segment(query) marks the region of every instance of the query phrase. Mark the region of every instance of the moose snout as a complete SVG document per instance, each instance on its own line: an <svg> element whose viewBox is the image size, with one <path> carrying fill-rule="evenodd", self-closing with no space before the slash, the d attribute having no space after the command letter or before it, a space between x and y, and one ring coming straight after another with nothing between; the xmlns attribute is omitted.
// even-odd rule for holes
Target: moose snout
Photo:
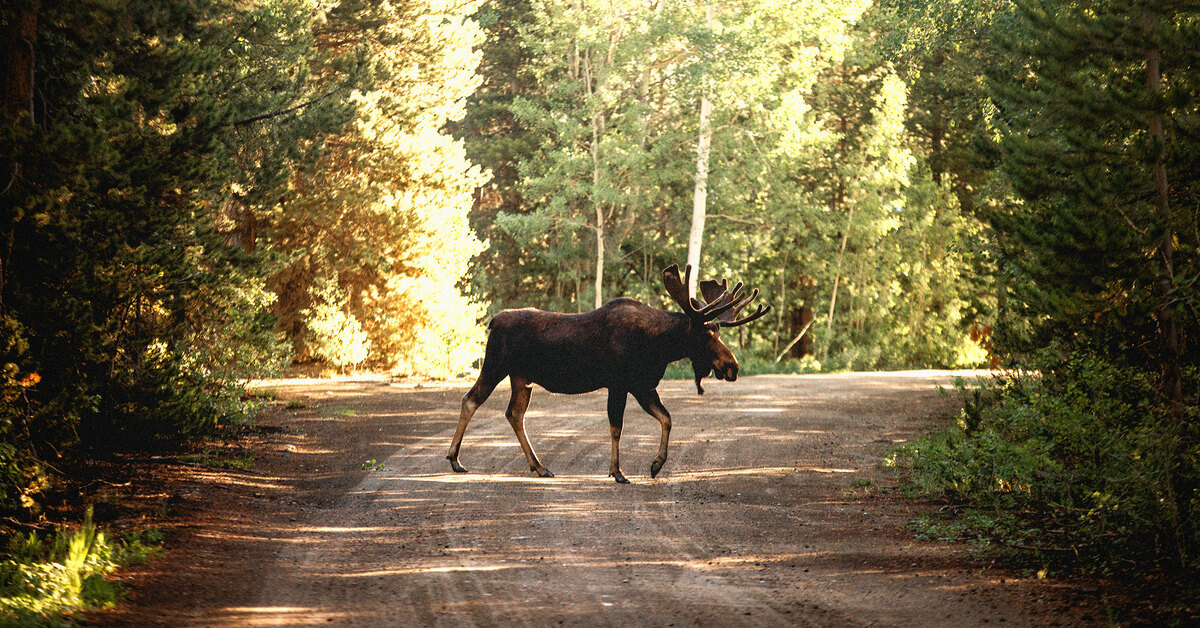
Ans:
<svg viewBox="0 0 1200 628"><path fill-rule="evenodd" d="M714 374L717 379L731 382L736 381L739 369L736 363L720 365L714 368Z"/></svg>

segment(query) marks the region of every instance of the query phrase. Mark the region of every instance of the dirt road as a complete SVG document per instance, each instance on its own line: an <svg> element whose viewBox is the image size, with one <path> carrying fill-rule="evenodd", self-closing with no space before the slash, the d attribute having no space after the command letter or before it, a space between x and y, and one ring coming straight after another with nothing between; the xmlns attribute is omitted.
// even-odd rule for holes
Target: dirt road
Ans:
<svg viewBox="0 0 1200 628"><path fill-rule="evenodd" d="M1076 625L1102 622L1095 594L975 563L960 547L916 541L904 526L914 507L896 494L894 472L880 466L884 455L954 411L955 400L937 392L953 375L929 372L747 377L734 383L712 382L700 398L690 382L665 382L659 392L674 418L670 461L656 480L647 471L657 448L658 423L631 404L626 416L621 465L632 485L618 485L607 477L609 449L604 393L564 397L535 388L526 421L534 448L557 477L542 480L530 472L503 414L507 383L478 412L464 440L462 460L472 473L455 475L444 458L466 384L411 386L381 380L278 382L270 386L294 408L277 412L278 434L264 441L253 471L215 473L209 481L226 488L219 499L180 495L181 508L195 507L195 527L173 532L184 548L128 577L135 594L130 606L93 618L97 624L150 623L205 626L314 625L394 626L491 625L866 626Z"/></svg>

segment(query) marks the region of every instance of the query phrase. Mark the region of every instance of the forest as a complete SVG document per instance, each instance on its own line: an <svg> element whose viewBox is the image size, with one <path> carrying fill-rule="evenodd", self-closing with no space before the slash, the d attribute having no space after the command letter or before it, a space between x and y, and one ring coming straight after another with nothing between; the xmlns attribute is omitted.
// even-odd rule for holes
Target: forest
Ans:
<svg viewBox="0 0 1200 628"><path fill-rule="evenodd" d="M893 457L919 492L969 510L972 533L1076 569L1187 578L1200 568L1200 257L1200 4L1186 0L708 0L391 0L3 1L0 27L0 510L8 521L35 521L80 460L128 449L162 447L253 418L245 382L299 368L446 378L478 366L489 316L512 306L582 313L622 295L669 309L659 272L673 262L759 289L772 314L728 338L748 374L971 367L997 368L994 378L959 387L966 404L957 427L900 448Z"/></svg>

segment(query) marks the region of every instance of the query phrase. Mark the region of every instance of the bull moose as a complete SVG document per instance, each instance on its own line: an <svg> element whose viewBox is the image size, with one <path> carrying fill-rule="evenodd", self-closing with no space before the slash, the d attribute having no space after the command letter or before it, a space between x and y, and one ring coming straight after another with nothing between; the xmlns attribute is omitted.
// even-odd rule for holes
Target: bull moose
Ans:
<svg viewBox="0 0 1200 628"><path fill-rule="evenodd" d="M506 414L532 471L543 477L554 477L532 450L523 421L534 383L554 393L577 394L607 388L609 392L607 407L612 445L610 475L619 483L629 483L619 468L619 444L627 395L632 394L644 411L660 421L661 435L659 450L649 469L654 478L666 462L671 419L656 390L669 363L685 358L691 359L698 394L703 394L702 378L712 372L717 379L735 381L739 370L738 362L719 336L720 328L744 325L764 316L772 308L759 305L751 315L738 319L740 313L758 294L758 289L743 297L741 281L730 291L727 282L701 281L700 291L707 303L689 297L690 264L681 280L677 264L662 270L663 286L683 312L665 312L630 298L617 298L591 312L576 314L548 312L530 308L501 311L490 322L484 360L478 379L463 399L459 421L447 457L454 471L467 472L458 459L464 433L475 411L482 405L505 376L511 380L511 397Z"/></svg>

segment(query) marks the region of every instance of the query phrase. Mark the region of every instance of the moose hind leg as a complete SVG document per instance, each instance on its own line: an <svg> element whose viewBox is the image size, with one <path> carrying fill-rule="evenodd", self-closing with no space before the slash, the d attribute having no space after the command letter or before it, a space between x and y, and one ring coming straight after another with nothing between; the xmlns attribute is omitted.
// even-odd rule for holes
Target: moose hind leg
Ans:
<svg viewBox="0 0 1200 628"><path fill-rule="evenodd" d="M552 473L544 467L536 455L528 439L524 422L524 416L530 400L532 388L531 384L523 378L510 375L512 394L506 416L515 433L532 471L536 472L540 477L554 477Z"/></svg>
<svg viewBox="0 0 1200 628"><path fill-rule="evenodd" d="M669 413L662 403L656 390L643 393L635 393L635 398L644 410L660 422L661 428L661 436L658 454L651 464L650 470L652 478L657 476L667 460L669 436L671 429L671 418Z"/></svg>
<svg viewBox="0 0 1200 628"><path fill-rule="evenodd" d="M623 391L610 391L607 407L612 445L610 468L610 476L614 478L616 482L624 484L630 483L619 469L619 445L623 424L623 416L627 398L627 393Z"/></svg>
<svg viewBox="0 0 1200 628"><path fill-rule="evenodd" d="M474 413L486 400L494 390L503 376L496 377L495 373L485 370L480 375L476 382L464 397L462 403L459 420L447 457L453 470L460 473L464 473L468 470L459 463L459 454L462 440L468 425Z"/></svg>

